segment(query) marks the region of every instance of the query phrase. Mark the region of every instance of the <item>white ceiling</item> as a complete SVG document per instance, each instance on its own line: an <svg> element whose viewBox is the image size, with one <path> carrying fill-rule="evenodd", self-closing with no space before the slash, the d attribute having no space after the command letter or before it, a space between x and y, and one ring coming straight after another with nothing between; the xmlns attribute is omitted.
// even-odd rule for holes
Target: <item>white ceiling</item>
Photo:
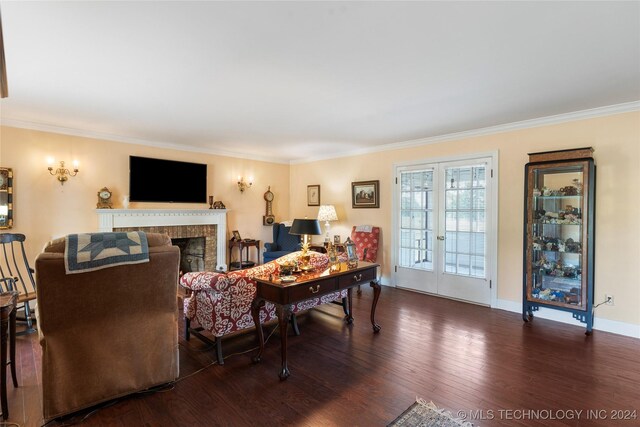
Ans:
<svg viewBox="0 0 640 427"><path fill-rule="evenodd" d="M640 100L640 2L140 2L1 2L10 97L1 101L1 123L143 143L280 161L298 161L378 146Z"/></svg>

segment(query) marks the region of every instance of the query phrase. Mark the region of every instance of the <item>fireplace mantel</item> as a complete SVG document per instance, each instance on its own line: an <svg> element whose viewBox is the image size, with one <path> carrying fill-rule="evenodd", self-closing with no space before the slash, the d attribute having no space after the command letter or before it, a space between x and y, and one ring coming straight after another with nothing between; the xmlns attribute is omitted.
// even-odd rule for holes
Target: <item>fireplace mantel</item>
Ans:
<svg viewBox="0 0 640 427"><path fill-rule="evenodd" d="M184 209L95 209L98 216L98 227L100 232L109 232L116 228L162 226L212 225L217 225L217 237L216 248L217 252L216 271L227 271L226 258L226 209L196 209L192 210Z"/></svg>

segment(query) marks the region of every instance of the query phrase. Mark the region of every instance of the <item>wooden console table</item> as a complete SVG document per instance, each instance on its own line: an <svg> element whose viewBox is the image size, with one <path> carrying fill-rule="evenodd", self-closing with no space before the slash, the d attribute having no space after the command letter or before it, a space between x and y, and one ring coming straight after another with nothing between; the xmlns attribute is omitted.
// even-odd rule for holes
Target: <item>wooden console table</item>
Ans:
<svg viewBox="0 0 640 427"><path fill-rule="evenodd" d="M358 267L349 269L345 263L341 264L340 271L330 273L328 268L322 271L308 273L297 276L297 281L290 283L282 283L279 277L254 277L256 284L256 297L252 303L252 313L260 346L259 353L252 359L256 363L260 361L264 350L264 336L259 317L259 309L268 301L275 305L278 319L281 344L281 353L282 363L279 375L281 380L285 380L290 374L287 364L287 327L292 315L293 304L313 297L317 297L340 290L348 289L348 300L349 314L344 318L349 325L353 322L352 311L352 288L368 281L375 291L371 309L371 322L374 333L378 333L381 328L375 321L375 309L382 289L376 278L378 264L360 261Z"/></svg>
<svg viewBox="0 0 640 427"><path fill-rule="evenodd" d="M6 370L7 360L7 328L9 328L9 342L11 372L14 387L18 387L15 364L15 345L16 323L16 311L15 309L18 296L18 292L12 291L0 293L0 309L1 321L0 325L1 329L0 334L0 390L1 396L0 401L0 405L2 409L2 417L5 421L8 417L8 407L6 386L7 378Z"/></svg>
<svg viewBox="0 0 640 427"><path fill-rule="evenodd" d="M236 269L242 269L254 266L256 263L249 261L249 247L255 247L257 251L257 264L260 264L260 240L230 240L229 243L229 271ZM239 255L240 261L236 263L231 261L232 253L234 247L239 247ZM243 250L245 248L245 261L242 260Z"/></svg>

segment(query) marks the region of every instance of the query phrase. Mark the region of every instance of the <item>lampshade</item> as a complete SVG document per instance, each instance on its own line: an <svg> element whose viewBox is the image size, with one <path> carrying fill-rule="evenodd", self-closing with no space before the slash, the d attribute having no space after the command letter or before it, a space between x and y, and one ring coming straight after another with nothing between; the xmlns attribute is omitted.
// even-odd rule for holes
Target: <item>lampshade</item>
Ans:
<svg viewBox="0 0 640 427"><path fill-rule="evenodd" d="M334 206L332 205L321 205L319 209L318 215L317 219L319 220L317 221L334 221L338 220L337 214Z"/></svg>
<svg viewBox="0 0 640 427"><path fill-rule="evenodd" d="M299 235L321 235L321 231L318 219L294 219L290 230L288 234Z"/></svg>

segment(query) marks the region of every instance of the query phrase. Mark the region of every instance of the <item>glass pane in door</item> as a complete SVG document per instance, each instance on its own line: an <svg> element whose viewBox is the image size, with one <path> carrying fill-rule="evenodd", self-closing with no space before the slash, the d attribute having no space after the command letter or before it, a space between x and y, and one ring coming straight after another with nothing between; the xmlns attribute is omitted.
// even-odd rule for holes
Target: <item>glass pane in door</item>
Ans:
<svg viewBox="0 0 640 427"><path fill-rule="evenodd" d="M417 170L401 172L400 201L401 208L400 219L400 247L399 266L409 268L433 271L433 239L435 235L433 228L433 182L434 172L432 168L427 170Z"/></svg>
<svg viewBox="0 0 640 427"><path fill-rule="evenodd" d="M475 166L451 167L445 170L445 243L444 272L451 274L481 278L485 277L485 258L486 247L485 243L486 217L485 212L486 166L482 165Z"/></svg>

